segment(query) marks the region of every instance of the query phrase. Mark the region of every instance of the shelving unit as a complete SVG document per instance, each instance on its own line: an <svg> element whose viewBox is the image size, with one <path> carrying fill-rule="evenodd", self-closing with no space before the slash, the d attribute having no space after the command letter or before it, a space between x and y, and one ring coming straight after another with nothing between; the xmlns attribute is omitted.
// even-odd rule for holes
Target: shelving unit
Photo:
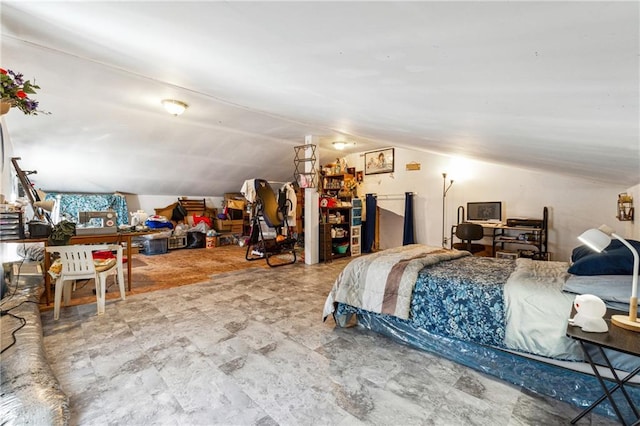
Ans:
<svg viewBox="0 0 640 426"><path fill-rule="evenodd" d="M321 217L325 219L320 225L320 249L319 251L320 261L330 261L336 258L351 256L351 247L348 247L345 253L339 253L336 248L337 245L350 244L351 226L351 206L338 207L321 207Z"/></svg>
<svg viewBox="0 0 640 426"><path fill-rule="evenodd" d="M361 236L362 214L362 200L358 198L352 199L351 224L351 239L350 248L351 256L357 256L361 254Z"/></svg>
<svg viewBox="0 0 640 426"><path fill-rule="evenodd" d="M492 243L494 257L498 246L502 251L507 247L516 249L519 257L531 258L537 260L548 260L548 249L547 245L548 233L548 209L544 206L542 219L527 220L532 226L497 226L493 228Z"/></svg>
<svg viewBox="0 0 640 426"><path fill-rule="evenodd" d="M298 184L302 188L314 188L317 186L316 177L316 145L308 144L309 145L294 146L295 153L294 162L295 169L294 176Z"/></svg>

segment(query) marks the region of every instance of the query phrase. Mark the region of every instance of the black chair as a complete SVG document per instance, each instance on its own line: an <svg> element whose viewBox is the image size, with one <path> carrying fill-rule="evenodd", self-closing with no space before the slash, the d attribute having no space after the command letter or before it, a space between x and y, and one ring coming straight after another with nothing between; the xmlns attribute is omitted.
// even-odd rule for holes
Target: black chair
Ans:
<svg viewBox="0 0 640 426"><path fill-rule="evenodd" d="M270 268L296 263L295 239L284 236L289 234L287 219L287 213L292 208L290 200L287 200L283 193L278 192L278 198L267 181L263 179L255 179L256 200L253 206L250 234L245 255L245 259L249 261L265 259Z"/></svg>
<svg viewBox="0 0 640 426"><path fill-rule="evenodd" d="M462 242L453 244L453 248L460 250L465 250L470 252L473 254L481 252L485 250L485 246L477 243L473 243L473 241L478 241L484 238L484 234L483 227L478 224L464 222L457 225L455 234Z"/></svg>

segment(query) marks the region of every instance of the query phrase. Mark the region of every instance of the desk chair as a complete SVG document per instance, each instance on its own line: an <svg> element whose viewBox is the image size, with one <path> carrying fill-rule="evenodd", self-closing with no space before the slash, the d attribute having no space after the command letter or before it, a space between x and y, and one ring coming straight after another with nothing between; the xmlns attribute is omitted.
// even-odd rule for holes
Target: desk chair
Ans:
<svg viewBox="0 0 640 426"><path fill-rule="evenodd" d="M109 275L115 275L118 282L121 300L125 300L125 287L124 283L122 245L104 245L84 245L52 246L45 248L48 253L59 253L62 269L55 281L54 312L54 321L59 319L61 300L64 292L64 302L68 307L71 297L71 282L80 279L94 279L96 288L97 314L101 316L105 311L106 287L106 280ZM101 262L97 265L93 258L93 251L116 251L116 257L115 262Z"/></svg>
<svg viewBox="0 0 640 426"><path fill-rule="evenodd" d="M473 254L481 252L485 250L484 245L472 242L483 239L484 235L483 227L479 224L464 222L457 225L455 234L462 242L453 244L453 248L460 250L465 250L470 252Z"/></svg>

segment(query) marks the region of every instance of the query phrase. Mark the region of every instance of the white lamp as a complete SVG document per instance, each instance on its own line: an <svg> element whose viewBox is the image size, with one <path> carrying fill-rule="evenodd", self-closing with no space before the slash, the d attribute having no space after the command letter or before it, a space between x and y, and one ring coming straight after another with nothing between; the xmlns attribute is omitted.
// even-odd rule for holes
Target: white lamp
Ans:
<svg viewBox="0 0 640 426"><path fill-rule="evenodd" d="M579 236L578 239L594 251L600 252L610 244L611 237L618 239L632 252L634 260L633 266L632 285L632 291L630 299L630 307L629 316L619 315L614 315L610 318L613 324L631 331L640 332L640 322L638 322L637 314L638 300L637 295L639 264L639 256L637 250L626 240L615 233L614 230L606 225L602 225L597 229L589 229Z"/></svg>
<svg viewBox="0 0 640 426"><path fill-rule="evenodd" d="M161 102L164 107L166 111L175 116L181 115L185 111L188 106L187 104L181 101L170 99L165 99L161 101Z"/></svg>

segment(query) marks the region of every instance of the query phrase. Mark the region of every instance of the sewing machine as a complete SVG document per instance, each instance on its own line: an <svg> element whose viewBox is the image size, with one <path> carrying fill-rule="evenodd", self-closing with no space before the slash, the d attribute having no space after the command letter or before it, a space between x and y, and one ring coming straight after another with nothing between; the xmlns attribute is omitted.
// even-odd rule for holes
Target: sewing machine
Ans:
<svg viewBox="0 0 640 426"><path fill-rule="evenodd" d="M76 235L85 235L108 234L117 233L117 224L116 226L117 214L113 211L83 211L78 213L78 223L76 226Z"/></svg>

